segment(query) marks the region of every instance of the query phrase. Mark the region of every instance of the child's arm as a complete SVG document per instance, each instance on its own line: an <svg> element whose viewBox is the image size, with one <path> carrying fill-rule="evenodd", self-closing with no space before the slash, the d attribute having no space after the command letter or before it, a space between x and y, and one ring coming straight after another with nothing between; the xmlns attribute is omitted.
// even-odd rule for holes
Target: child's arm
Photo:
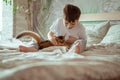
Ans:
<svg viewBox="0 0 120 80"><path fill-rule="evenodd" d="M68 43L72 44L78 39L76 37L70 36L69 35L69 39L65 41Z"/></svg>
<svg viewBox="0 0 120 80"><path fill-rule="evenodd" d="M51 31L49 32L48 33L48 38L55 46L57 44L55 40L55 36L53 32Z"/></svg>

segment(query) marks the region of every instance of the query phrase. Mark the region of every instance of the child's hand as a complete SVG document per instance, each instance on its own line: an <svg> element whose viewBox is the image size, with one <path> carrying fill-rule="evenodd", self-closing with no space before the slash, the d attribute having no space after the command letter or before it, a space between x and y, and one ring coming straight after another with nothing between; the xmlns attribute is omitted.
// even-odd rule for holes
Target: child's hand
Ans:
<svg viewBox="0 0 120 80"><path fill-rule="evenodd" d="M54 36L49 40L51 41L53 45L57 45L57 43L55 39L55 36Z"/></svg>
<svg viewBox="0 0 120 80"><path fill-rule="evenodd" d="M75 41L78 39L72 36L69 36L69 39L65 42L70 43L71 43L71 44L75 42Z"/></svg>
<svg viewBox="0 0 120 80"><path fill-rule="evenodd" d="M51 44L56 45L57 43L55 39L56 36L55 35L51 30L48 34L48 39L53 43Z"/></svg>

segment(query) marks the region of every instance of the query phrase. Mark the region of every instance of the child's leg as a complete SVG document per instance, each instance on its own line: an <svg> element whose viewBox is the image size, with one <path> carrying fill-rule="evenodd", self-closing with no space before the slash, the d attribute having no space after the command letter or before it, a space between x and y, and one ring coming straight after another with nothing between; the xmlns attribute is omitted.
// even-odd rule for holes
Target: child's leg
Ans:
<svg viewBox="0 0 120 80"><path fill-rule="evenodd" d="M69 50L68 52L74 52L78 54L79 54L85 50L86 46L86 42L85 42L81 40L78 40L74 42L72 46Z"/></svg>
<svg viewBox="0 0 120 80"><path fill-rule="evenodd" d="M81 50L81 46L80 43L77 43L73 49L73 52L79 54L80 54Z"/></svg>
<svg viewBox="0 0 120 80"><path fill-rule="evenodd" d="M73 45L72 46L69 50L68 52L70 52L71 54L71 52L75 53L80 54L81 50L81 46L80 43L77 43Z"/></svg>
<svg viewBox="0 0 120 80"><path fill-rule="evenodd" d="M20 45L19 47L19 51L22 52L34 52L39 51L34 47L28 47Z"/></svg>

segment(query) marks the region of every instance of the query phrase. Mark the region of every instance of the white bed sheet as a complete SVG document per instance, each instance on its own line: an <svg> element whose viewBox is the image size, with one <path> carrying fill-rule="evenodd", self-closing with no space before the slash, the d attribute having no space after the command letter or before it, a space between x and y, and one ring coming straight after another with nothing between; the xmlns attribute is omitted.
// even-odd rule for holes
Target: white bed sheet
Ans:
<svg viewBox="0 0 120 80"><path fill-rule="evenodd" d="M0 80L120 80L120 45L118 44L113 43L111 44L101 44L92 46L87 49L88 50L84 52L80 55L75 54L71 53L63 53L65 52L65 48L61 47L50 47L45 49L38 52L31 52L27 53L19 52L12 51L14 52L9 51L5 52L0 51Z"/></svg>

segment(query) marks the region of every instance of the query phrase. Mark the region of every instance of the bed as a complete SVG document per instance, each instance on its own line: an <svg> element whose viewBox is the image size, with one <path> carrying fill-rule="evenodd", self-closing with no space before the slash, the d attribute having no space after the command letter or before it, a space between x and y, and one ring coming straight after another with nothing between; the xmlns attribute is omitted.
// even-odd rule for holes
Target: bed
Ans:
<svg viewBox="0 0 120 80"><path fill-rule="evenodd" d="M18 51L13 49L9 50L8 49L0 50L0 80L120 80L120 27L119 21L120 19L120 12L114 13L106 13L87 15L82 15L81 20L82 21L89 20L95 21L95 20L99 21L100 19L100 23L94 24L91 28L87 28L91 26L86 26L86 32L89 42L88 40L86 51L80 54L68 53L66 52L66 48L62 46L56 46L50 47L40 50L37 52L30 52L26 53L22 52L18 52ZM16 40L11 40L10 44L16 46L14 48L18 46L19 45L13 44L16 43ZM20 43L19 40L17 43L21 44ZM104 18L105 15L109 15L105 17ZM10 47L10 45L9 46L6 47ZM112 24L110 23L113 22Z"/></svg>

